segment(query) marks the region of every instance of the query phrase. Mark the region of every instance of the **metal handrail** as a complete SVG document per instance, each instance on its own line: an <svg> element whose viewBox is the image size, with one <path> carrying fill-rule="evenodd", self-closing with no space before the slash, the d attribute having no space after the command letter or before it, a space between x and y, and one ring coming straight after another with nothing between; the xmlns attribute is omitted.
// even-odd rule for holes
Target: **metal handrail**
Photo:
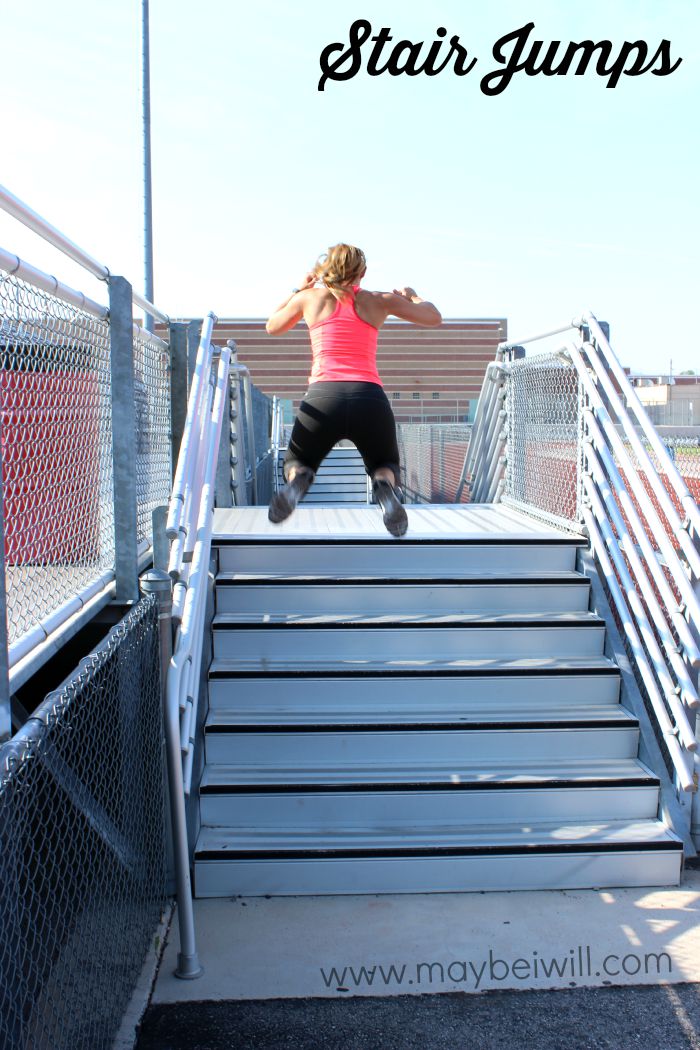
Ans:
<svg viewBox="0 0 700 1050"><path fill-rule="evenodd" d="M16 255L0 248L0 269L4 270L8 275L22 280L36 288L60 299L72 306L101 320L108 320L110 312L108 307L98 303L79 291L59 281L55 276L48 274L26 262ZM169 352L169 344L160 337L144 328L136 322L133 322L133 331L136 338L144 340Z"/></svg>
<svg viewBox="0 0 700 1050"><path fill-rule="evenodd" d="M0 248L0 267L10 275L19 278L48 293L53 294L79 309L103 320L109 316L109 308L89 298L82 293L60 282L54 276L49 275L25 262L15 255Z"/></svg>
<svg viewBox="0 0 700 1050"><path fill-rule="evenodd" d="M503 471L501 453L506 439L501 440L502 422L503 378L505 371L500 363L501 357L500 351L495 362L490 362L487 367L472 431L455 497L456 503L460 500L466 481L470 478L470 497L472 502L490 498L489 494L495 496Z"/></svg>
<svg viewBox="0 0 700 1050"><path fill-rule="evenodd" d="M110 276L110 271L106 266L98 261L3 186L0 186L0 207L6 212L70 258L100 280L107 281ZM132 292L133 303L153 317L165 323L169 323L170 317L136 292Z"/></svg>
<svg viewBox="0 0 700 1050"><path fill-rule="evenodd" d="M494 368L498 368L506 386L515 374L507 364L509 350L577 327L579 335L562 346L555 355L575 369L582 393L579 420L580 459L584 466L580 522L606 579L611 599L676 772L678 786L685 791L695 791L694 769L700 765L694 719L700 700L691 669L700 666L700 602L692 580L700 575L700 554L690 534L691 527L700 536L700 511L610 346L606 333L589 311L571 325L499 347L499 355L486 374L465 471L472 474L472 500L499 500L500 492L495 483L501 460L508 457L509 420L505 424L505 456L496 457L499 415L493 389ZM642 430L676 495L686 518L681 517L637 431ZM675 547L644 483L649 486L678 543ZM653 549L647 526L658 544L660 555ZM676 586L680 601L675 596L671 584ZM625 443L630 444L636 464Z"/></svg>
<svg viewBox="0 0 700 1050"><path fill-rule="evenodd" d="M633 410L650 444L663 466L664 471L672 484L687 515L694 528L700 532L700 509L685 484L666 448L661 441L656 430L633 387L611 348L608 339L593 314L587 312L583 319L589 326L595 338L595 343L605 358L619 385L624 390L627 403ZM694 573L700 577L700 569L694 568Z"/></svg>
<svg viewBox="0 0 700 1050"><path fill-rule="evenodd" d="M165 723L168 736L168 767L179 919L180 945L176 975L188 979L197 977L202 973L196 948L185 803L191 788L202 654L205 629L217 458L224 416L230 372L231 348L226 347L217 353L210 341L216 315L209 313L202 333L188 403L187 415L167 518L171 545L168 572L174 582L172 616L176 630L166 678Z"/></svg>
<svg viewBox="0 0 700 1050"><path fill-rule="evenodd" d="M257 505L257 461L255 443L253 412L252 383L250 372L247 366L237 362L231 365L231 371L238 375L242 381L245 410L247 438L247 445L246 445L251 473L251 495L252 505ZM227 344L233 356L236 352L236 344L234 340L228 340Z"/></svg>

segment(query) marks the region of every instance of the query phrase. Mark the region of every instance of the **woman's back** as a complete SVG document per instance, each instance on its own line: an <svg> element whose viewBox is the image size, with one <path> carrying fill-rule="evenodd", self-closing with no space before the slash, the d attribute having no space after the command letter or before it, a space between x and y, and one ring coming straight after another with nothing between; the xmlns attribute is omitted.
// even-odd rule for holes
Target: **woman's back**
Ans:
<svg viewBox="0 0 700 1050"><path fill-rule="evenodd" d="M309 383L347 381L381 383L376 364L378 328L361 317L357 309L356 298L359 292L359 286L354 286L338 297L331 295L333 303L325 302L326 294L320 289L320 296L313 296L312 305L318 309L309 310L309 328L313 360Z"/></svg>

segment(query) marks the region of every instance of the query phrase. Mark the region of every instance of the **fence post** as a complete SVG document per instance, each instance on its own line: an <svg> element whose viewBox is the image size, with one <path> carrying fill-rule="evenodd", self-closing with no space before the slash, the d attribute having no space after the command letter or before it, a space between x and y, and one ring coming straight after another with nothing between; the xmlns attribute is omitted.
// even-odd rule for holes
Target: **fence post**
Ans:
<svg viewBox="0 0 700 1050"><path fill-rule="evenodd" d="M4 495L2 471L2 462L0 456L0 743L5 742L12 735L10 691L9 686L9 648L5 562L4 523ZM0 423L0 450L1 448L1 427Z"/></svg>
<svg viewBox="0 0 700 1050"><path fill-rule="evenodd" d="M116 601L136 601L139 595L138 575L137 506L136 471L137 428L134 375L132 287L123 277L109 276L111 371L112 436L113 458Z"/></svg>
<svg viewBox="0 0 700 1050"><path fill-rule="evenodd" d="M175 471L187 413L188 383L188 325L182 322L171 322L169 336L171 373L170 374L171 424L171 458L173 479Z"/></svg>
<svg viewBox="0 0 700 1050"><path fill-rule="evenodd" d="M192 378L195 369L203 322L201 318L190 319L186 326L187 330L187 390L190 391Z"/></svg>

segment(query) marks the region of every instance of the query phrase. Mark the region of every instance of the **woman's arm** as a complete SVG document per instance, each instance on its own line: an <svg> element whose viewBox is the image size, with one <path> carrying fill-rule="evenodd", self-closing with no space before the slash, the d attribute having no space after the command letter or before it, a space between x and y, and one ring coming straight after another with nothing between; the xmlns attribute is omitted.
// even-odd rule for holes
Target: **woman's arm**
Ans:
<svg viewBox="0 0 700 1050"><path fill-rule="evenodd" d="M388 313L419 326L432 327L440 325L442 321L442 317L439 311L432 302L427 301L418 296L414 289L410 287L399 289L394 289L393 293L385 293L384 297Z"/></svg>
<svg viewBox="0 0 700 1050"><path fill-rule="evenodd" d="M305 276L299 288L292 291L286 299L275 309L266 323L266 331L272 335L282 334L295 326L303 318L304 298L302 293L316 282L317 278L315 272L309 272Z"/></svg>

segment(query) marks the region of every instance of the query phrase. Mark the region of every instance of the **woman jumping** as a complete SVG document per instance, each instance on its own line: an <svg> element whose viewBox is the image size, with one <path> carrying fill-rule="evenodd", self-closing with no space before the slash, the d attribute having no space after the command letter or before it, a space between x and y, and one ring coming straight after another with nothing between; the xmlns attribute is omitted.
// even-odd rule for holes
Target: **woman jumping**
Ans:
<svg viewBox="0 0 700 1050"><path fill-rule="evenodd" d="M410 287L390 292L370 292L359 288L367 267L364 254L359 248L339 243L330 249L270 317L265 327L271 336L287 332L303 318L310 331L312 360L309 388L299 407L284 462L285 485L270 501L268 519L277 524L287 519L310 486L323 459L337 442L345 438L356 444L372 481L373 497L382 509L384 525L392 535L399 537L407 531L407 516L396 491L401 478L394 416L377 371L376 360L378 330L390 315L420 326L431 327L441 324L441 314L433 304L424 300Z"/></svg>

